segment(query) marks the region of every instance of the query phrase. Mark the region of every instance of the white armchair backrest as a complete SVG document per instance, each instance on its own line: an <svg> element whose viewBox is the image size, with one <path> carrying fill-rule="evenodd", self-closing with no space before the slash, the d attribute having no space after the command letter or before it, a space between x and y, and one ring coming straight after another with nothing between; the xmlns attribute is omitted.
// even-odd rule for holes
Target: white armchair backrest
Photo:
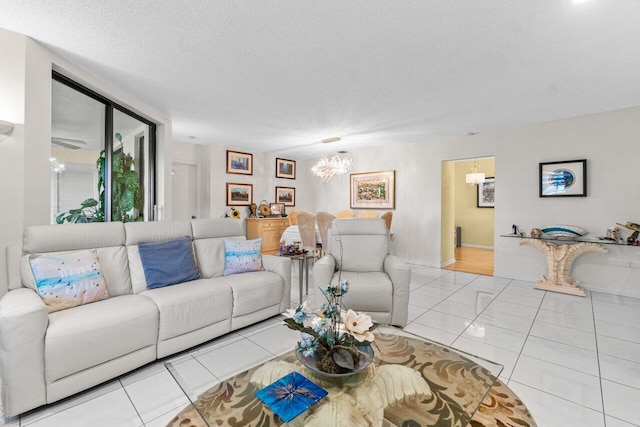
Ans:
<svg viewBox="0 0 640 427"><path fill-rule="evenodd" d="M335 258L337 268L347 271L361 272L378 271L383 271L385 257L388 253L388 243L387 230L384 219L335 219L329 231L329 253Z"/></svg>

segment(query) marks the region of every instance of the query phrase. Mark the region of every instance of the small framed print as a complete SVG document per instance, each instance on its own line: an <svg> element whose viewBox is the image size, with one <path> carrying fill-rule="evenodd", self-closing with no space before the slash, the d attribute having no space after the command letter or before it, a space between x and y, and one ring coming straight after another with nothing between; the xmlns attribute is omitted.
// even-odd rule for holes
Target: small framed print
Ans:
<svg viewBox="0 0 640 427"><path fill-rule="evenodd" d="M253 200L253 184L230 183L226 183L227 193L227 206L248 206L252 204Z"/></svg>
<svg viewBox="0 0 640 427"><path fill-rule="evenodd" d="M587 197L587 170L586 159L577 160L539 163L539 197Z"/></svg>
<svg viewBox="0 0 640 427"><path fill-rule="evenodd" d="M477 208L495 208L495 177L487 177L484 182L477 185Z"/></svg>
<svg viewBox="0 0 640 427"><path fill-rule="evenodd" d="M289 187L276 187L275 194L275 199L276 203L281 203L285 206L295 206L295 188Z"/></svg>
<svg viewBox="0 0 640 427"><path fill-rule="evenodd" d="M252 175L253 171L253 155L249 153L238 152L236 151L227 150L227 166L226 173L231 174L235 174Z"/></svg>
<svg viewBox="0 0 640 427"><path fill-rule="evenodd" d="M296 179L296 162L292 160L283 159L279 158L276 158L276 178Z"/></svg>

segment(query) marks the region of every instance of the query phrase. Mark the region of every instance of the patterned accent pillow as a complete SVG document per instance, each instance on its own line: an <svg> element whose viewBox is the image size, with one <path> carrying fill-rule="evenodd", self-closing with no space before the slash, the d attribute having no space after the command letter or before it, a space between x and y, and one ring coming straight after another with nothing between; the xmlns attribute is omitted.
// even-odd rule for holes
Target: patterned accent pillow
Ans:
<svg viewBox="0 0 640 427"><path fill-rule="evenodd" d="M585 235L587 232L587 230L577 226L560 224L546 227L541 230L542 232L553 236L562 237L577 237Z"/></svg>
<svg viewBox="0 0 640 427"><path fill-rule="evenodd" d="M232 274L264 270L261 254L262 237L252 240L243 240L225 239L225 266L223 274L226 276Z"/></svg>
<svg viewBox="0 0 640 427"><path fill-rule="evenodd" d="M57 311L105 299L109 296L101 269L96 249L64 253L54 253L32 254L29 258L29 263L35 279L37 291L51 312Z"/></svg>

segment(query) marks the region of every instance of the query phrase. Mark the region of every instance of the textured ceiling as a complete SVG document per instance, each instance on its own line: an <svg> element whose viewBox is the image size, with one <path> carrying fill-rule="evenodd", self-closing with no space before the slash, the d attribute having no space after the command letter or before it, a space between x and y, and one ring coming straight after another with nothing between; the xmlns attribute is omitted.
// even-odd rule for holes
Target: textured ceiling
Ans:
<svg viewBox="0 0 640 427"><path fill-rule="evenodd" d="M539 122L640 105L640 0L592 0L579 3L571 0L492 0L346 1L274 0L270 1L156 0L54 1L0 0L0 27L27 34L97 76L133 96L173 121L174 140L188 141L195 134L196 142L221 144L239 149L275 152L282 156L301 158L392 143L425 142L436 136L458 135ZM320 139L342 136L343 142L320 145Z"/></svg>

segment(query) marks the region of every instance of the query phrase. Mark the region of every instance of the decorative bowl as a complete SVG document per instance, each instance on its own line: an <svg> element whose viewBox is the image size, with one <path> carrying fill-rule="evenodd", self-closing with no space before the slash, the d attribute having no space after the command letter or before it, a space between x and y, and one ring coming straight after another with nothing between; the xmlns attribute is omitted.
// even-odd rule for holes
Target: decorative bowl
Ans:
<svg viewBox="0 0 640 427"><path fill-rule="evenodd" d="M368 367L374 361L374 353L373 348L369 345L364 346L358 346L358 349L363 353L356 364L354 370L349 372L339 374L329 373L319 370L317 366L317 356L315 355L307 357L300 352L296 351L295 353L298 360L306 367L318 375L330 377L347 377L358 373Z"/></svg>

